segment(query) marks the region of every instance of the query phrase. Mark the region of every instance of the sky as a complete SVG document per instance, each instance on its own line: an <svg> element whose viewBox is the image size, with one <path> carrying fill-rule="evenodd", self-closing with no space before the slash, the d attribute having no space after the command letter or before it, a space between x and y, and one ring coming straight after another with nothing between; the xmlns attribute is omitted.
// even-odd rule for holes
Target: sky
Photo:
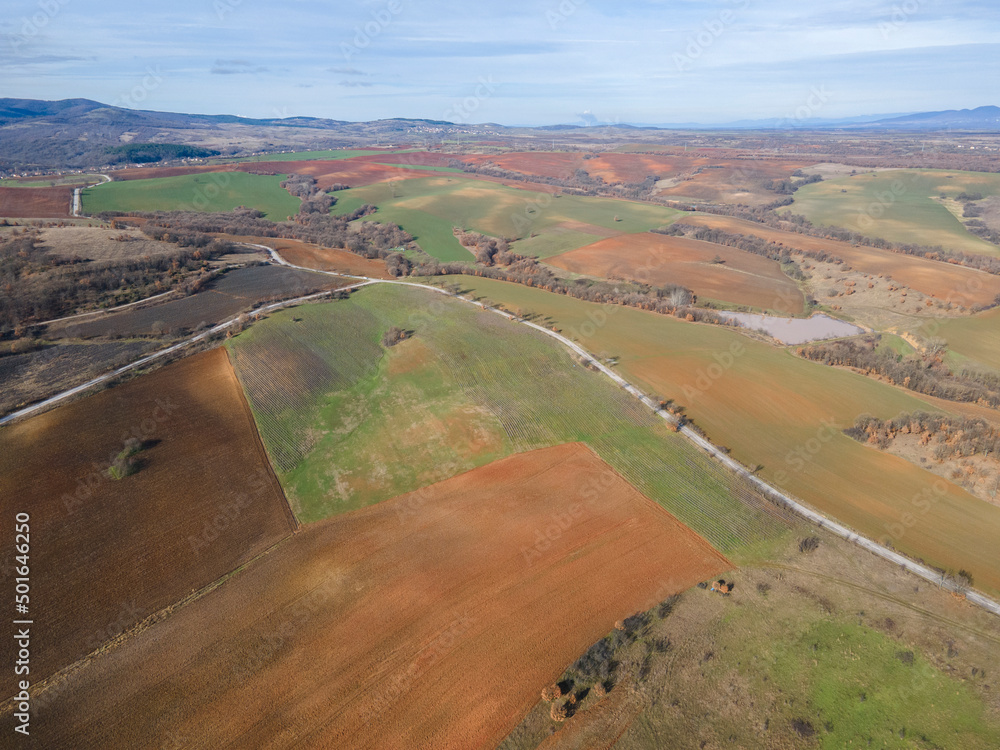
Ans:
<svg viewBox="0 0 1000 750"><path fill-rule="evenodd" d="M1000 4L992 0L922 0L805 2L801 0L397 0L180 0L147 4L117 0L6 0L0 27L0 97L43 99L85 98L136 109L261 117L311 116L354 121L401 117L512 125L619 123L648 124L696 122L711 124L747 119L781 118L793 124L807 119L967 108L1000 103Z"/></svg>

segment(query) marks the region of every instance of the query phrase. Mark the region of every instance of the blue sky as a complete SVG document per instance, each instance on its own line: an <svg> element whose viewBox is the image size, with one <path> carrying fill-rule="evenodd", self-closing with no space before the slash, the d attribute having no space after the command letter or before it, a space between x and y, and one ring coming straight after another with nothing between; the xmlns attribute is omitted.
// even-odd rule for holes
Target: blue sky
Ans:
<svg viewBox="0 0 1000 750"><path fill-rule="evenodd" d="M595 121L632 123L723 122L747 118L841 117L865 114L963 108L1000 103L1000 5L990 0L895 0L888 2L769 0L538 0L523 2L435 0L284 0L181 0L147 5L117 0L8 0L0 27L0 96L51 99L82 97L141 109L236 114L252 117L314 116L356 121L396 116L510 124L545 124Z"/></svg>

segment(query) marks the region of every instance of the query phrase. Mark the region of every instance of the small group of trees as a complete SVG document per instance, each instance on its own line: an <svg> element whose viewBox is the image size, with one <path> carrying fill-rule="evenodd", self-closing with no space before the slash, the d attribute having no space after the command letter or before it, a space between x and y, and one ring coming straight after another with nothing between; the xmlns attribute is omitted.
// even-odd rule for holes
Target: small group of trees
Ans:
<svg viewBox="0 0 1000 750"><path fill-rule="evenodd" d="M870 415L860 415L853 426L845 431L848 436L881 449L889 448L898 437L909 435L917 437L921 446L933 447L933 457L940 462L979 455L996 458L1000 453L1000 429L980 418L964 418L946 415L916 412L885 420Z"/></svg>
<svg viewBox="0 0 1000 750"><path fill-rule="evenodd" d="M392 326L382 335L382 345L387 348L390 348L410 337L410 333L396 326Z"/></svg>

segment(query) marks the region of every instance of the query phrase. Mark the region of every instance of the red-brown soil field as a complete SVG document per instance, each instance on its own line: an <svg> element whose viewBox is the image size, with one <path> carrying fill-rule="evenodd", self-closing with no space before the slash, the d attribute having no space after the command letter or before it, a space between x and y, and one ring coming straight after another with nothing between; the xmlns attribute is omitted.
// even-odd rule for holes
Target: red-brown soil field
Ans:
<svg viewBox="0 0 1000 750"><path fill-rule="evenodd" d="M204 747L493 749L537 701L540 691L621 619L733 566L703 540L625 482L581 443L516 455L424 489L309 527L221 586L69 676L58 695L58 718L39 716L32 725L33 737L47 747L102 748L157 748L177 739Z"/></svg>
<svg viewBox="0 0 1000 750"><path fill-rule="evenodd" d="M337 183L358 187L388 180L427 177L429 173L425 170L404 168L355 159L261 162L245 162L234 165L237 169L247 172L273 173L278 174L292 173L311 176L316 179L319 188L326 189ZM382 160L392 157L389 155Z"/></svg>
<svg viewBox="0 0 1000 750"><path fill-rule="evenodd" d="M17 188L0 187L0 217L17 218L64 218L70 216L73 192L73 187Z"/></svg>
<svg viewBox="0 0 1000 750"><path fill-rule="evenodd" d="M775 229L760 224L731 217L699 214L681 218L679 223L716 228L729 232L750 235L794 249L827 252L839 258L858 271L873 275L884 274L907 287L942 300L950 299L965 306L991 304L1000 291L1000 277L953 264L930 260L865 246L854 247L848 243Z"/></svg>
<svg viewBox="0 0 1000 750"><path fill-rule="evenodd" d="M114 171L109 174L116 180L127 181L132 180L161 178L208 172L217 172L236 171L235 165L197 165L166 167L141 167Z"/></svg>
<svg viewBox="0 0 1000 750"><path fill-rule="evenodd" d="M292 264L323 271L328 271L386 279L390 278L383 260L368 259L344 249L327 248L297 240L276 238L227 235L218 235L223 238L235 241L264 245L278 251L283 258Z"/></svg>
<svg viewBox="0 0 1000 750"><path fill-rule="evenodd" d="M577 273L606 278L620 278L636 280L656 285L679 284L689 288L701 297L795 314L802 313L805 302L796 284L781 271L779 264L764 257L707 242L652 233L643 233L617 236L547 259L546 263ZM717 258L724 262L712 262Z"/></svg>
<svg viewBox="0 0 1000 750"><path fill-rule="evenodd" d="M244 564L293 531L295 523L260 442L247 404L224 348L205 352L115 387L0 430L0 507L4 517L2 586L14 592L13 522L16 512L30 513L31 565L30 616L32 620L31 684L87 655L128 628ZM139 472L115 481L104 472L130 435L144 441L148 447L139 454ZM4 698L15 694L13 667L0 676L0 691ZM13 665L13 640L0 645L0 658ZM79 745L69 741L36 746L71 747Z"/></svg>
<svg viewBox="0 0 1000 750"><path fill-rule="evenodd" d="M588 159L581 153L512 152L500 155L457 157L462 160L477 164L491 162L505 169L525 174L564 179L572 178L578 168L610 184L641 182L651 175L676 181L673 186L660 185L659 195L666 197L690 198L699 200L759 204L771 202L778 196L762 187L767 180L789 178L796 169L807 168L809 161L737 159L705 154L649 155L625 153L603 153Z"/></svg>

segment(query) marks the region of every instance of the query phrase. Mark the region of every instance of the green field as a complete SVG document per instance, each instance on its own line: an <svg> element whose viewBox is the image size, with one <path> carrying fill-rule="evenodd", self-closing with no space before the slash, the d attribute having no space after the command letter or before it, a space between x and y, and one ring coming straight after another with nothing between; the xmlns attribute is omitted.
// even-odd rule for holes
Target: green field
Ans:
<svg viewBox="0 0 1000 750"><path fill-rule="evenodd" d="M793 351L755 341L724 327L691 324L666 316L618 306L603 306L514 284L466 276L450 278L465 290L518 312L534 314L552 322L596 356L617 358L617 371L649 393L678 402L715 443L729 447L734 457L750 467L760 466L761 476L872 538L891 542L897 549L945 569L974 571L976 584L988 592L1000 591L1000 561L992 551L1000 530L1000 508L976 499L957 486L903 459L868 448L842 434L864 412L888 419L902 412L939 410L911 394L854 373L797 358ZM743 352L729 360L733 345Z"/></svg>
<svg viewBox="0 0 1000 750"><path fill-rule="evenodd" d="M895 242L944 247L949 250L1000 256L1000 248L971 234L940 200L941 195L953 200L961 192L981 193L985 196L1000 195L1000 174L933 170L894 170L859 175L815 183L802 187L795 193L794 202L787 210L792 213L803 215L815 224L842 227L866 236Z"/></svg>
<svg viewBox="0 0 1000 750"><path fill-rule="evenodd" d="M385 182L338 192L334 213L347 213L366 203L378 206L377 220L397 223L413 235L424 250L440 260L469 260L471 256L453 237L452 228L457 226L497 237L530 240L523 246L516 242L512 249L543 258L583 246L607 230L622 233L642 232L668 224L682 214L677 211L647 204L609 199L563 195L559 196L523 190L485 181L438 177ZM588 233L587 225L595 227L596 232Z"/></svg>
<svg viewBox="0 0 1000 750"><path fill-rule="evenodd" d="M110 182L82 191L82 202L84 213L92 214L108 211L154 211L191 210L212 212L229 211L240 206L244 206L261 210L272 221L282 221L298 212L301 201L287 192L279 185L288 175L256 175L238 172L203 173L151 179Z"/></svg>
<svg viewBox="0 0 1000 750"><path fill-rule="evenodd" d="M308 433L307 450L295 466L276 461L280 479L301 521L311 522L403 494L518 451L582 440L641 490L729 554L748 554L782 533L784 526L771 516L749 508L733 496L747 489L669 429L662 421L599 374L587 370L548 337L457 300L402 286L378 285L356 291L348 301L311 305L277 313L229 342L237 372L245 386L271 458L285 456L289 435ZM372 362L372 348L391 325L414 331L415 335L383 353L377 364L358 369L356 361ZM332 385L309 373L323 372L325 361L331 370L354 373ZM337 346L311 345L316 331L328 338L336 331L344 332ZM291 389L297 371L298 391Z"/></svg>
<svg viewBox="0 0 1000 750"><path fill-rule="evenodd" d="M1000 308L995 308L970 318L949 319L942 321L939 327L935 327L932 335L947 340L949 351L996 370L1000 371Z"/></svg>

